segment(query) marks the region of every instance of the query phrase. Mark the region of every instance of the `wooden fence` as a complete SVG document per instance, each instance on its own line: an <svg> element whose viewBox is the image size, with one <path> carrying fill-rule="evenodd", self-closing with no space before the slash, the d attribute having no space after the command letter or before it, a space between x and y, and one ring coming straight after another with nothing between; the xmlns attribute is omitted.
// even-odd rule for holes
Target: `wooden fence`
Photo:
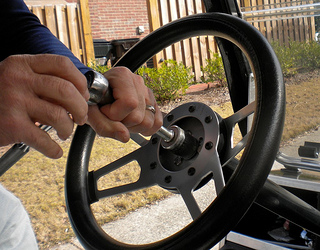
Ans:
<svg viewBox="0 0 320 250"><path fill-rule="evenodd" d="M313 40L315 35L315 28L314 13L316 13L316 8L311 0L240 0L240 2L245 19L256 27L266 36L269 41L277 40L282 44L287 44L291 41L304 41ZM41 22L45 25L85 64L94 58L93 40L92 39L88 0L79 0L77 4L34 6L29 6L30 10L38 16ZM187 66L193 69L195 80L199 80L202 75L201 66L206 66L206 59L211 58L213 53L218 51L213 36L202 36L188 39L175 44L167 48L155 56L153 61L156 68L161 60L170 59L183 62ZM190 15L204 12L204 7L201 0L147 0L150 28L151 32L152 31L176 19ZM303 11L291 8L298 5L307 6Z"/></svg>
<svg viewBox="0 0 320 250"><path fill-rule="evenodd" d="M241 0L241 4L244 15L244 19L253 25L270 41L279 41L280 44L288 45L290 41L309 41L315 39L315 17L313 16L319 15L319 4L314 4L313 1L307 0L295 0L291 1L285 0Z"/></svg>
<svg viewBox="0 0 320 250"><path fill-rule="evenodd" d="M32 12L40 19L41 23L48 27L52 33L72 51L76 57L77 57L85 64L94 58L93 42L91 32L91 27L89 13L89 7L86 8L87 1L80 1L79 5L75 3L66 4L35 6L28 6L31 12Z"/></svg>
<svg viewBox="0 0 320 250"><path fill-rule="evenodd" d="M314 39L315 32L314 11L312 5L308 6L307 12L303 12L297 9L287 8L287 10L282 9L273 10L276 8L280 8L311 3L313 1L307 0L240 0L240 6L244 12L244 16L247 21L251 23L270 41L276 40L283 44L287 44L291 41L306 41ZM154 65L158 66L160 59L174 59L178 61L182 61L187 66L192 66L196 81L202 77L201 66L206 65L206 59L212 56L208 51L217 52L217 48L215 43L213 37L195 37L176 44L156 55L153 59ZM148 6L150 29L154 30L167 23L181 17L204 12L204 7L201 0L147 0ZM255 10L265 10L267 9L273 9L269 12L256 13Z"/></svg>
<svg viewBox="0 0 320 250"><path fill-rule="evenodd" d="M211 52L217 52L217 48L213 36L202 36L200 37L194 37L175 44L156 55L153 59L154 65L157 66L162 60L173 59L179 62L183 62L188 67L192 67L196 81L199 80L202 75L201 66L206 65L206 59L213 57ZM150 30L152 31L172 21L182 17L198 13L204 13L204 7L201 0L147 0L148 6Z"/></svg>

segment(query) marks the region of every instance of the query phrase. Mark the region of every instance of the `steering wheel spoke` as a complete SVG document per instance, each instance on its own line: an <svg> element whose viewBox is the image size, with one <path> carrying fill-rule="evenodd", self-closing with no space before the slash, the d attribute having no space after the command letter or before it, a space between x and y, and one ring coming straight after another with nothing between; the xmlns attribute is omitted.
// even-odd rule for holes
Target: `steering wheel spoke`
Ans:
<svg viewBox="0 0 320 250"><path fill-rule="evenodd" d="M256 104L255 100L249 104L244 107L230 116L222 120L223 127L222 128L223 134L225 138L224 150L222 154L220 155L221 159L222 166L224 166L229 162L242 151L247 143L249 135L249 133L245 134L240 141L238 141L235 146L234 137L234 133L235 127L238 123L247 118L255 112Z"/></svg>
<svg viewBox="0 0 320 250"><path fill-rule="evenodd" d="M212 178L214 181L217 195L218 194L221 192L225 185L225 180L222 169L222 166L220 162L220 159L217 153L215 152L214 152L212 157L209 162L208 160L208 165L212 171Z"/></svg>
<svg viewBox="0 0 320 250"><path fill-rule="evenodd" d="M134 191L146 188L154 185L154 181L151 178L147 177L148 178L139 178L139 180L133 183L131 183L107 189L100 190L96 190L96 196L99 200L103 198L114 196L121 194L129 193Z"/></svg>
<svg viewBox="0 0 320 250"><path fill-rule="evenodd" d="M201 210L193 194L193 191L190 189L184 188L182 187L178 190L182 197L192 218L194 220L198 218L201 214Z"/></svg>
<svg viewBox="0 0 320 250"><path fill-rule="evenodd" d="M134 133L131 133L130 136L131 139L135 142L142 147L143 146L145 146L148 142L149 141L142 136L142 135Z"/></svg>
<svg viewBox="0 0 320 250"><path fill-rule="evenodd" d="M95 190L96 198L99 200L103 198L131 192L141 189L149 187L155 184L155 180L150 172L151 170L150 165L147 165L146 157L145 156L148 152L148 148L145 144L145 146L138 149L97 170L91 172L92 176L93 186ZM119 169L132 162L136 162L140 169L140 174L138 180L131 183L126 184L104 189L98 189L98 185L99 179L113 172L114 171Z"/></svg>

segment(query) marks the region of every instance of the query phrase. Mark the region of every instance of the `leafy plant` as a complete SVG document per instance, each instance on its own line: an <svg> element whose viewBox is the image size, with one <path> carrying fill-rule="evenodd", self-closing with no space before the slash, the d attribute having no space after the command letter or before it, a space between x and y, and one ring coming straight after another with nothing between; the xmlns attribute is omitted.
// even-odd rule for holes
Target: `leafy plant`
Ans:
<svg viewBox="0 0 320 250"><path fill-rule="evenodd" d="M226 86L226 78L224 70L224 68L221 56L217 53L213 53L213 57L208 59L206 59L206 66L204 67L202 66L201 68L203 72L204 76L202 77L202 81L205 82L213 82L218 81L222 86Z"/></svg>
<svg viewBox="0 0 320 250"><path fill-rule="evenodd" d="M320 44L314 41L305 42L291 41L288 46L283 46L276 42L272 42L272 46L277 56L281 66L284 76L288 76L296 74L299 70L304 69L314 69L320 67Z"/></svg>
<svg viewBox="0 0 320 250"><path fill-rule="evenodd" d="M190 84L190 83L193 78L190 68L186 67L183 63L179 63L174 60L170 59L171 60L166 60L162 63L160 68L149 68L143 67L139 69L137 73L142 76L145 82L146 86L153 90L155 96L158 101L162 102L174 100L185 93Z"/></svg>
<svg viewBox="0 0 320 250"><path fill-rule="evenodd" d="M104 73L110 69L111 68L107 65L101 65L97 63L97 60L91 60L88 64L87 66L98 72L103 74Z"/></svg>
<svg viewBox="0 0 320 250"><path fill-rule="evenodd" d="M294 65L294 59L290 51L287 46L282 46L278 43L275 42L271 44L276 54L278 59L281 66L282 71L285 77L286 76L293 75L297 73L297 72Z"/></svg>

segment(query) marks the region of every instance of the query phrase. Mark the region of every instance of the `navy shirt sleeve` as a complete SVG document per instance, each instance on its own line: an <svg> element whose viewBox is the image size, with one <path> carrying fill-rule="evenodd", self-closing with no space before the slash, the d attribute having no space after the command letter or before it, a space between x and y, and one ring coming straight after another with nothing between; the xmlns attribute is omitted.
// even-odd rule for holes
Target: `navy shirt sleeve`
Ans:
<svg viewBox="0 0 320 250"><path fill-rule="evenodd" d="M82 73L86 73L90 69L81 63L64 44L57 39L49 30L48 28L42 25L37 17L29 11L23 0L0 0L0 32L1 36L0 51L0 62L10 55L21 54L55 54L68 56L75 65Z"/></svg>

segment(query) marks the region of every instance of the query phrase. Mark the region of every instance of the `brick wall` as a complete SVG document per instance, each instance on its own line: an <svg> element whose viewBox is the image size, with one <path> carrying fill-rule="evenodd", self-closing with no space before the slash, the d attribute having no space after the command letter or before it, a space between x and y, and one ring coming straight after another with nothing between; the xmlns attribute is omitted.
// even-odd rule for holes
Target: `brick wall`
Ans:
<svg viewBox="0 0 320 250"><path fill-rule="evenodd" d="M116 39L138 38L142 38L149 33L149 29L147 7L146 0L88 0L89 4L91 23L92 33L93 39L105 39L108 41ZM137 26L143 26L145 30L144 34L138 35L137 32ZM77 2L77 0L67 0L67 2Z"/></svg>

